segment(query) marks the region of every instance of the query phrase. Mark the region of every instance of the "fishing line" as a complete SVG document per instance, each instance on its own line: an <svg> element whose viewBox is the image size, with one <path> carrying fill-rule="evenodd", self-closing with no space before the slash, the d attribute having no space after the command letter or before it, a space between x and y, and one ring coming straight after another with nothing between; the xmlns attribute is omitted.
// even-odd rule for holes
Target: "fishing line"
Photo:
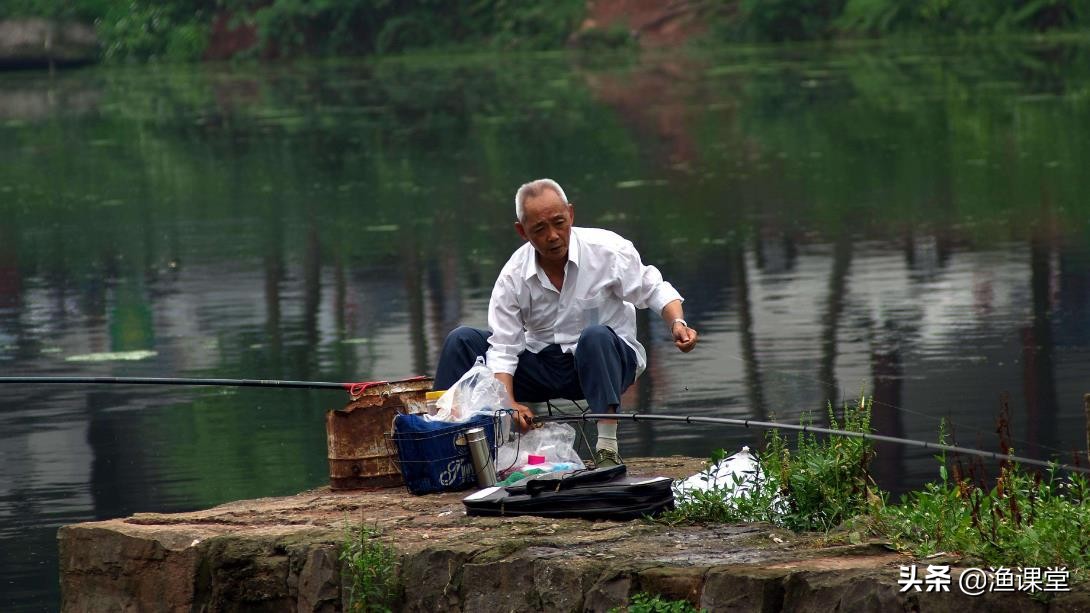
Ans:
<svg viewBox="0 0 1090 613"><path fill-rule="evenodd" d="M958 431L964 430L977 435L992 435L995 431L989 431L979 428L973 428L954 422L951 418L935 417L934 415L902 407L886 402L875 400L872 394L871 399L873 404L889 408L899 412L926 418L941 425L944 419L950 425L953 430ZM820 379L803 371L795 370L770 369L766 366L762 368L771 374L782 374L788 378L792 377L807 380L820 385L824 388L833 388L839 393L843 391L840 386ZM1047 445L1036 443L1036 447L1062 455L1071 454L1071 450L1060 449ZM724 356L746 364L751 364L749 360L735 354L728 353ZM1014 442L1023 444L1028 447L1035 446L1029 440L1016 438L1012 436L1010 440Z"/></svg>
<svg viewBox="0 0 1090 613"><path fill-rule="evenodd" d="M747 419L723 418L692 416L655 415L635 413L616 413L610 414L586 413L578 416L572 415L545 416L534 419L539 422L559 422L587 420L605 420L658 421L679 422L688 424L701 423L741 426L747 428L795 430L804 433L812 433L859 438L870 441L891 443L908 446L915 446L938 451L979 456L995 460L1012 462L1087 474L1090 474L1090 468L1080 467L1013 455L986 451L977 449L867 433L796 424L760 421Z"/></svg>

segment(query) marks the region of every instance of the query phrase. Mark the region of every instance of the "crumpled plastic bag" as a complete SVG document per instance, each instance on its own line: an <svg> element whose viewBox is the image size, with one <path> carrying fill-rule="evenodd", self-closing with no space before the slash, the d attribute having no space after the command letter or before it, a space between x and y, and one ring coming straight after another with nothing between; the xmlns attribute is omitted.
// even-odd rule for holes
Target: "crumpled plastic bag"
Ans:
<svg viewBox="0 0 1090 613"><path fill-rule="evenodd" d="M494 375L493 371L486 365L483 357L478 357L476 363L448 390L436 401L437 413L433 416L427 416L429 420L438 421L459 422L464 421L479 413L495 414L495 412L508 408L507 394L504 386Z"/></svg>
<svg viewBox="0 0 1090 613"><path fill-rule="evenodd" d="M743 446L741 451L724 459L702 471L674 485L675 497L680 498L693 491L707 491L718 488L724 490L725 499L743 495L755 487L758 482L764 478L760 465L747 446Z"/></svg>
<svg viewBox="0 0 1090 613"><path fill-rule="evenodd" d="M553 422L546 422L539 428L533 428L519 438L500 447L497 452L495 467L498 472L503 472L526 465L531 454L544 456L546 463L569 463L576 469L584 469L585 465L574 448L576 437L575 429L571 425Z"/></svg>
<svg viewBox="0 0 1090 613"><path fill-rule="evenodd" d="M676 500L682 501L686 498L691 498L695 492L703 492L716 491L729 506L754 491L766 478L757 459L751 452L748 446L743 446L739 452L721 460L717 463L673 486ZM788 510L785 500L777 494L770 502L770 509L775 513L781 515L786 514Z"/></svg>

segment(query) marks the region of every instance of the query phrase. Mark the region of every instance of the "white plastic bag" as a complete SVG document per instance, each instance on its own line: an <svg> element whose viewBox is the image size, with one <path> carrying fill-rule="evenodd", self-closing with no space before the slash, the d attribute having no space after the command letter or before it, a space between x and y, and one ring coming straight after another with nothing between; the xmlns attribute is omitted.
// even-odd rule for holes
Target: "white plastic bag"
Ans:
<svg viewBox="0 0 1090 613"><path fill-rule="evenodd" d="M743 446L741 451L724 459L704 470L674 485L675 497L680 498L693 491L707 491L718 488L724 490L725 497L743 496L757 484L764 477L760 466L747 445Z"/></svg>
<svg viewBox="0 0 1090 613"><path fill-rule="evenodd" d="M455 422L464 421L478 413L492 413L507 408L507 394L504 386L486 365L483 357L478 357L476 363L448 390L436 401L437 415L427 417L431 420Z"/></svg>
<svg viewBox="0 0 1090 613"><path fill-rule="evenodd" d="M576 434L575 429L568 424L547 422L541 427L532 429L519 438L500 447L497 452L496 469L501 472L527 465L531 454L544 456L547 463L568 463L578 470L586 467L574 448Z"/></svg>
<svg viewBox="0 0 1090 613"><path fill-rule="evenodd" d="M740 452L721 460L717 463L673 486L676 501L683 501L698 492L718 492L729 507L734 507L739 499L744 498L755 492L766 483L765 476L757 459L747 446L743 446ZM775 495L769 503L770 510L777 515L785 515L788 511L788 505L780 495Z"/></svg>

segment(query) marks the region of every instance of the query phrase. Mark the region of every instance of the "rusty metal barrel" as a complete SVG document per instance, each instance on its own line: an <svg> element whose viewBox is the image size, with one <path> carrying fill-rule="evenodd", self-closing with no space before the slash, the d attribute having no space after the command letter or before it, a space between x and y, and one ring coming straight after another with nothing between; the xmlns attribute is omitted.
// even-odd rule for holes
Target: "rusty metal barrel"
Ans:
<svg viewBox="0 0 1090 613"><path fill-rule="evenodd" d="M396 462L396 451L386 441L394 416L400 413L410 414L427 412L425 395L432 387L432 378L421 377L412 379L367 384L344 408L327 411L326 418L327 442L331 490L391 487L403 484Z"/></svg>

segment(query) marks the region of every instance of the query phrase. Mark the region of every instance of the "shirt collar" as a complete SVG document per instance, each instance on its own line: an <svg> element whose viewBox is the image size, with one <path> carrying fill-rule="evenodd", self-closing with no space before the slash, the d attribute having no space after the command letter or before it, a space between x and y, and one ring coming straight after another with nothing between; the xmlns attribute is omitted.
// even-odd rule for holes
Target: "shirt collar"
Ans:
<svg viewBox="0 0 1090 613"><path fill-rule="evenodd" d="M536 259L537 253L532 244L527 241L526 247L528 247L529 254L524 269L524 278L528 279L537 275L540 269ZM579 264L579 242L577 238L577 229L572 226L569 238L568 261L574 264L577 268Z"/></svg>

